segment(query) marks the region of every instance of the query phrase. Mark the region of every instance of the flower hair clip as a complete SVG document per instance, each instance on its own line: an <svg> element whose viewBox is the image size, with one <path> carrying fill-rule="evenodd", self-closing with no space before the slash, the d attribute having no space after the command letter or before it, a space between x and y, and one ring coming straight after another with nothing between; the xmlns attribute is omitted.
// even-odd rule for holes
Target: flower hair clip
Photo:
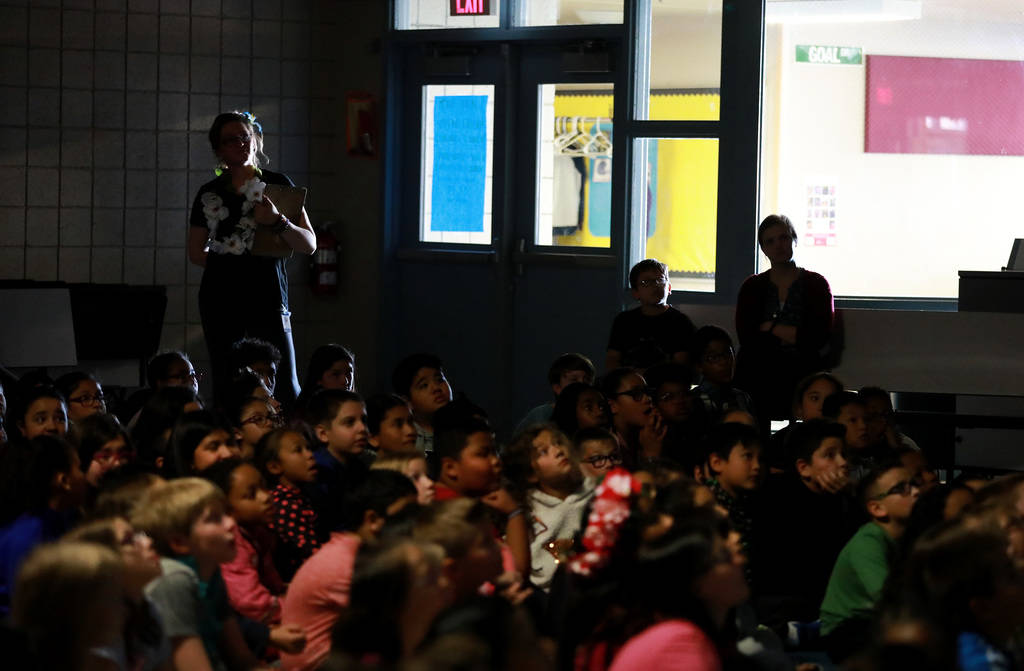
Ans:
<svg viewBox="0 0 1024 671"><path fill-rule="evenodd" d="M642 487L640 482L626 469L619 467L608 472L601 484L596 488L594 501L582 539L584 551L573 556L568 563L570 570L578 575L589 576L607 564L613 549L618 539L622 525L630 517L630 503L633 496L640 494Z"/></svg>
<svg viewBox="0 0 1024 671"><path fill-rule="evenodd" d="M256 120L256 116L250 111L247 110L240 113L246 117L258 135L262 135L262 127L260 123Z"/></svg>

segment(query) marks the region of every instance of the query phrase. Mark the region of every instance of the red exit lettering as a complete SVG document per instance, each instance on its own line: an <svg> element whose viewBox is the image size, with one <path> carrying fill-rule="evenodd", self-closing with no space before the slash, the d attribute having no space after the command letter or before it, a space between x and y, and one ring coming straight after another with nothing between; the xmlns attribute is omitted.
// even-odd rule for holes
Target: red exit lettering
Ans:
<svg viewBox="0 0 1024 671"><path fill-rule="evenodd" d="M452 16L483 15L489 15L489 0L451 0L450 5L450 12Z"/></svg>

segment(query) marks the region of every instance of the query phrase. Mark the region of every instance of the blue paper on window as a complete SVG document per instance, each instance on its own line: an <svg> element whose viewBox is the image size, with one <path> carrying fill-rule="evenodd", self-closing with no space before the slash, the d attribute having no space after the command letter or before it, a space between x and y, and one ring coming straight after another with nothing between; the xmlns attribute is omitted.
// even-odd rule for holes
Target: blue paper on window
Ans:
<svg viewBox="0 0 1024 671"><path fill-rule="evenodd" d="M484 218L487 141L486 132L486 119L487 96L437 96L434 100L434 132L431 230L435 231L484 232Z"/></svg>

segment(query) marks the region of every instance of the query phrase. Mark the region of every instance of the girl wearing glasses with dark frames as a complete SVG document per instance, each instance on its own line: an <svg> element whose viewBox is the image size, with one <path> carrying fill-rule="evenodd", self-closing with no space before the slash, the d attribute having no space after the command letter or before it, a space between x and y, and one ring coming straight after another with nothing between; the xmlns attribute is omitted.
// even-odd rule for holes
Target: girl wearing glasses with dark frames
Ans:
<svg viewBox="0 0 1024 671"><path fill-rule="evenodd" d="M231 380L230 349L233 343L247 336L267 340L280 350L282 358L278 373L277 396L287 405L294 401L298 391L291 331L286 264L285 258L252 254L257 228L272 232L296 252L307 255L315 252L315 236L305 210L298 221L290 221L263 192L267 184L294 185L286 175L259 168L264 161L262 128L251 113L227 112L216 117L209 131L211 147L219 162L218 176L200 187L192 208L188 241L188 254L191 262L204 268L199 297L200 314L210 356L214 393L221 401Z"/></svg>
<svg viewBox="0 0 1024 671"><path fill-rule="evenodd" d="M613 429L623 448L623 464L628 468L635 468L642 458L652 459L660 457L666 430L666 426L653 404L652 391L638 371L631 368L619 368L608 373L601 381L600 388L607 399L612 418Z"/></svg>

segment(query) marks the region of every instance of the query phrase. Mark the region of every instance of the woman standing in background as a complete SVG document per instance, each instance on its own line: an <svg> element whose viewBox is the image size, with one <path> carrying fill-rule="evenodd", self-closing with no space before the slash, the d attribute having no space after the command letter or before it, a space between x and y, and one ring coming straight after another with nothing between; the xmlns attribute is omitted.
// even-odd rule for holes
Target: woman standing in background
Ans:
<svg viewBox="0 0 1024 671"><path fill-rule="evenodd" d="M220 163L219 176L201 187L192 206L188 243L189 261L204 268L199 295L200 315L211 362L215 399L221 400L231 381L230 350L232 343L246 336L264 339L274 344L282 353L277 386L277 397L288 406L295 400L298 390L288 299L288 280L285 258L253 255L252 248L257 229L261 227L277 235L295 251L308 255L315 251L315 236L304 208L300 221L291 222L263 192L267 184L293 185L288 176L259 168L263 145L262 128L251 113L227 112L216 117L209 131L211 146Z"/></svg>

